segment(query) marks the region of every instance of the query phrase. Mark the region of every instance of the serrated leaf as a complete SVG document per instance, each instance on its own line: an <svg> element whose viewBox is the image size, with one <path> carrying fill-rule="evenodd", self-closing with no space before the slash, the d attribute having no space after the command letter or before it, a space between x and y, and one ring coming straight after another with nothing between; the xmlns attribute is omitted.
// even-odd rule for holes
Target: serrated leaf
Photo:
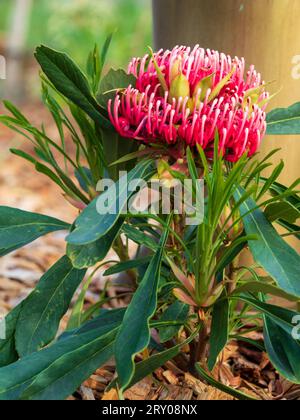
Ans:
<svg viewBox="0 0 300 420"><path fill-rule="evenodd" d="M101 79L102 71L103 70L106 60L106 59L110 45L111 44L114 33L114 32L109 33L106 38L102 48L101 51L100 59L101 65L100 77Z"/></svg>
<svg viewBox="0 0 300 420"><path fill-rule="evenodd" d="M100 56L99 49L97 44L95 44L94 48L90 53L88 57L86 68L87 74L88 75L91 82L91 86L94 94L96 94L98 89L101 76L102 67L101 62Z"/></svg>

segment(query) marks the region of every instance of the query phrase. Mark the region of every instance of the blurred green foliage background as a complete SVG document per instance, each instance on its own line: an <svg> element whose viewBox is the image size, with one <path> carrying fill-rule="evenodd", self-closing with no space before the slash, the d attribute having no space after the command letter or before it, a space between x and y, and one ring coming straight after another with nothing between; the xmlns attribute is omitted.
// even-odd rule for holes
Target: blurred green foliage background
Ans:
<svg viewBox="0 0 300 420"><path fill-rule="evenodd" d="M109 32L116 31L108 58L109 64L117 67L126 65L132 55L144 54L147 46L151 44L151 0L33 0L26 43L28 52L33 51L37 45L43 43L56 49L68 52L79 64L84 65L88 51L92 49L95 42L101 44ZM0 32L1 40L5 39L9 31L15 0L0 0Z"/></svg>

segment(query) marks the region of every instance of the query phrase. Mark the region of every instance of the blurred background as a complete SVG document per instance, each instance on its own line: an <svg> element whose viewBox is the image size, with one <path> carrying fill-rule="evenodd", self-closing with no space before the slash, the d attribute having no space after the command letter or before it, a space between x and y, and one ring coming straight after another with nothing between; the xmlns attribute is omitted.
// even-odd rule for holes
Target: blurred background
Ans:
<svg viewBox="0 0 300 420"><path fill-rule="evenodd" d="M39 68L33 56L35 47L42 43L66 52L84 69L89 51L93 49L95 42L101 46L109 32L115 32L107 60L106 66L125 67L133 55L140 55L145 53L148 45L152 44L151 0L0 0L0 57L6 57L0 61L0 99L8 98L18 105L26 116L36 125L44 124L49 136L54 139L58 137L54 122L41 104L40 96ZM64 200L58 187L44 176L37 173L31 164L11 154L8 149L15 147L31 153L31 144L16 133L9 130L0 124L0 204L49 215L71 222L77 216L77 211ZM59 233L45 236L22 249L0 259L0 315L8 311L26 297L44 272L60 258L65 252L64 234ZM89 300L95 303L99 289L89 292ZM6 69L6 79L2 81L4 73ZM0 114L4 111L0 104Z"/></svg>
<svg viewBox="0 0 300 420"><path fill-rule="evenodd" d="M9 100L18 105L29 120L38 125L44 124L49 135L55 140L57 133L53 121L41 103L41 96L39 76L39 67L34 58L34 51L37 45L43 44L68 53L85 72L87 56L97 42L101 48L108 34L114 33L107 58L106 67L126 67L133 55L143 55L152 41L151 0L4 0L0 0L0 58L2 56L0 80L0 98ZM18 158L11 156L8 148L15 147L24 149L30 153L30 145L19 135L0 125L0 163L2 167L0 178L0 189L1 203L18 207L26 210L46 212L45 203L41 197L44 191L47 201L51 200L53 190L57 192L56 187L50 184L44 176L37 177L32 166ZM53 200L49 213L56 213L55 205L64 207L63 200ZM0 103L0 113L3 109Z"/></svg>
<svg viewBox="0 0 300 420"><path fill-rule="evenodd" d="M87 55L96 42L101 45L108 33L115 32L113 42L109 53L107 66L125 67L131 56L144 53L146 46L151 44L151 0L10 0L0 0L0 54L4 55L7 61L7 71L8 76L6 83L0 82L0 96L13 97L20 101L25 101L33 95L37 95L39 86L36 82L38 76L33 56L34 48L40 44L45 44L58 50L66 51L78 64L84 68ZM13 68L16 61L18 68Z"/></svg>

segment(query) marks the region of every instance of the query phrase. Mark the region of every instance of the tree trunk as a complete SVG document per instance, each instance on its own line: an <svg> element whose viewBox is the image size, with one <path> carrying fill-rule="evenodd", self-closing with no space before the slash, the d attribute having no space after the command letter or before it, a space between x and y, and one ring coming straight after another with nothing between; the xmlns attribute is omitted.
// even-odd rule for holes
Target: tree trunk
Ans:
<svg viewBox="0 0 300 420"><path fill-rule="evenodd" d="M27 31L29 23L32 4L32 0L15 0L15 4L13 8L11 25L7 41L6 51L7 69L7 78L5 88L5 95L6 97L15 101L19 101L23 98L25 81L24 80L24 51L26 40Z"/></svg>
<svg viewBox="0 0 300 420"><path fill-rule="evenodd" d="M216 0L153 0L154 34L155 48L170 48L176 45L190 45L199 44L205 48L215 49L232 55L243 56L248 64L255 64L256 68L261 72L265 81L276 81L269 86L272 93L282 89L272 101L269 108L284 107L300 101L300 33L299 29L300 15L300 0ZM284 159L286 166L284 173L281 177L281 181L287 184L292 182L299 177L299 168L298 155L300 146L299 137L271 137L267 136L262 146L262 153L281 146L282 150L274 160L274 162ZM292 243L296 245L296 240L292 239Z"/></svg>

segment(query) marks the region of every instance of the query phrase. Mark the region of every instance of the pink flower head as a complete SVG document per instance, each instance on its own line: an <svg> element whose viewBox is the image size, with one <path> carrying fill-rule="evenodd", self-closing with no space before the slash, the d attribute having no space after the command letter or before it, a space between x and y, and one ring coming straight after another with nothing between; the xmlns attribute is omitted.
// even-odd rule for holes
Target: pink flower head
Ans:
<svg viewBox="0 0 300 420"><path fill-rule="evenodd" d="M265 85L253 66L245 73L245 59L232 58L216 51L204 50L197 45L194 49L186 47L176 47L171 51L161 51L141 58L134 58L129 65L128 72L136 77L136 85L118 91L114 100L109 100L108 109L110 120L120 135L147 143L156 143L179 144L192 147L199 145L204 149L208 157L212 157L216 130L219 134L219 148L227 160L236 162L246 151L250 157L256 152L266 131L266 111L269 95L265 90Z"/></svg>

